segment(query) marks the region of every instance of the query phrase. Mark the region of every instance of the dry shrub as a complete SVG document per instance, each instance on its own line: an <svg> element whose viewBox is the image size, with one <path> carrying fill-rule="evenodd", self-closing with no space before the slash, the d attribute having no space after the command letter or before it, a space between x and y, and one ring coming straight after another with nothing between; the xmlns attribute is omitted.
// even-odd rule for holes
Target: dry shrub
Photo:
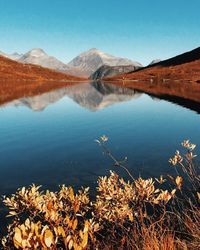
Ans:
<svg viewBox="0 0 200 250"><path fill-rule="evenodd" d="M140 177L135 180L126 167L114 157L106 145L108 138L104 136L97 141L106 153L113 159L116 166L121 167L126 171L131 180L127 181L117 175L117 173L111 171L109 176L99 177L98 181L96 199L92 201L89 198L89 188L82 188L76 194L72 187L61 186L59 191L55 192L45 191L41 192L39 186L33 185L27 188L23 187L10 197L4 197L3 203L9 208L9 216L13 218L11 223L8 226L7 234L2 240L2 249L73 249L77 250L86 249L103 249L164 250L187 249L198 249L200 245L200 237L199 186L200 188L198 171L195 167L193 160L196 156L192 153L196 146L188 141L184 141L182 145L186 150L183 156L179 151L176 151L175 156L170 159L172 166L176 168L177 176L168 176L172 186L169 191L162 188L163 184L167 181L165 177L144 179ZM184 184L189 189L185 189Z"/></svg>

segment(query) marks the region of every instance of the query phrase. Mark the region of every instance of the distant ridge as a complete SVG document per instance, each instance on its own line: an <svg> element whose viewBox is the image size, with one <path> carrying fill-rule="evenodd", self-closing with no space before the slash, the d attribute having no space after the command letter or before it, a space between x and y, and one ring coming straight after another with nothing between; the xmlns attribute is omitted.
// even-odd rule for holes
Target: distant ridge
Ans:
<svg viewBox="0 0 200 250"><path fill-rule="evenodd" d="M152 65L156 64L162 61L160 60L162 59L156 59L152 60L149 64L149 66Z"/></svg>
<svg viewBox="0 0 200 250"><path fill-rule="evenodd" d="M168 59L166 60L164 60L154 64L153 66L173 66L182 64L191 62L197 60L199 60L200 58L200 47L199 47L195 49L176 56Z"/></svg>

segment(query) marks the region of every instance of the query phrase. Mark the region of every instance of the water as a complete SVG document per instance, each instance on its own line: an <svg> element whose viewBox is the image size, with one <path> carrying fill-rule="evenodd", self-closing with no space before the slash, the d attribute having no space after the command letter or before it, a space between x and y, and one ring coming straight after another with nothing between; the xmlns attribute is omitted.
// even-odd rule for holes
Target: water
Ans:
<svg viewBox="0 0 200 250"><path fill-rule="evenodd" d="M200 146L200 115L194 111L168 101L162 100L131 89L126 89L112 85L98 83L87 83L52 91L35 97L25 97L7 104L0 107L0 194L9 194L14 192L17 188L35 183L51 190L56 190L60 184L72 185L76 188L82 186L91 186L94 191L98 176L108 175L110 169L118 171L122 175L126 174L114 167L111 160L104 155L95 141L100 136L105 134L109 137L108 146L119 160L126 156L128 157L127 166L134 175L141 175L145 177L156 176L167 173L171 174L174 170L168 165L168 160L180 146L180 142L184 139L189 139Z"/></svg>

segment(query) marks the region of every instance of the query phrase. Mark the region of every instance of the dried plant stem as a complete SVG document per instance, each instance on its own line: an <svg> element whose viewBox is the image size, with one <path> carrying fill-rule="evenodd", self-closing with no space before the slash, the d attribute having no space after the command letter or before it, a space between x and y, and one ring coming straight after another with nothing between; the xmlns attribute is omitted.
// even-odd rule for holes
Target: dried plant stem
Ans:
<svg viewBox="0 0 200 250"><path fill-rule="evenodd" d="M120 167L126 171L126 172L133 181L135 180L135 179L126 166L125 166L120 162L122 161L117 160L115 157L106 145L102 142L101 141L100 145L105 153L113 160L115 166Z"/></svg>

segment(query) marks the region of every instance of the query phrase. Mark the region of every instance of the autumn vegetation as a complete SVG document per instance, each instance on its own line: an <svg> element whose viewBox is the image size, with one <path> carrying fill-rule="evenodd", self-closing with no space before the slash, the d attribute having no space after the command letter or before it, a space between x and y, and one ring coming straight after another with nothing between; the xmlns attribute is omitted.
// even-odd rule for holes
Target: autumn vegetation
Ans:
<svg viewBox="0 0 200 250"><path fill-rule="evenodd" d="M107 146L107 137L103 135L100 139L96 140L106 155L113 160L115 168L123 168L127 175L127 180L120 178L116 172L111 171L109 176L101 177L98 178L96 194L95 200L90 198L89 188L82 188L75 192L73 187L60 186L59 190L55 192L41 190L41 186L32 185L26 188L24 187L17 190L16 193L8 197L4 197L3 201L9 212L7 216L11 217L11 221L7 228L7 232L2 240L2 249L72 249L76 250L87 249L137 249L154 250L199 249L200 241L200 213L199 209L200 193L200 177L197 168L194 163L195 156L194 151L196 146L187 140L182 143L183 148L183 152L176 151L174 156L168 161L175 170L175 176L161 176L158 178L143 179L142 177L137 178L133 176L125 165L124 161L118 161Z"/></svg>
<svg viewBox="0 0 200 250"><path fill-rule="evenodd" d="M150 65L139 70L125 74L120 75L105 79L105 80L109 81L124 80L139 81L155 83L163 83L170 82L173 87L173 82L186 82L193 83L191 82L200 83L200 47L193 50L171 58L152 65Z"/></svg>
<svg viewBox="0 0 200 250"><path fill-rule="evenodd" d="M0 80L3 81L7 80L12 81L12 80L17 81L21 80L22 81L63 81L72 80L70 81L76 80L74 81L82 80L82 78L77 77L69 75L47 68L42 67L38 65L20 63L2 56L0 56Z"/></svg>

